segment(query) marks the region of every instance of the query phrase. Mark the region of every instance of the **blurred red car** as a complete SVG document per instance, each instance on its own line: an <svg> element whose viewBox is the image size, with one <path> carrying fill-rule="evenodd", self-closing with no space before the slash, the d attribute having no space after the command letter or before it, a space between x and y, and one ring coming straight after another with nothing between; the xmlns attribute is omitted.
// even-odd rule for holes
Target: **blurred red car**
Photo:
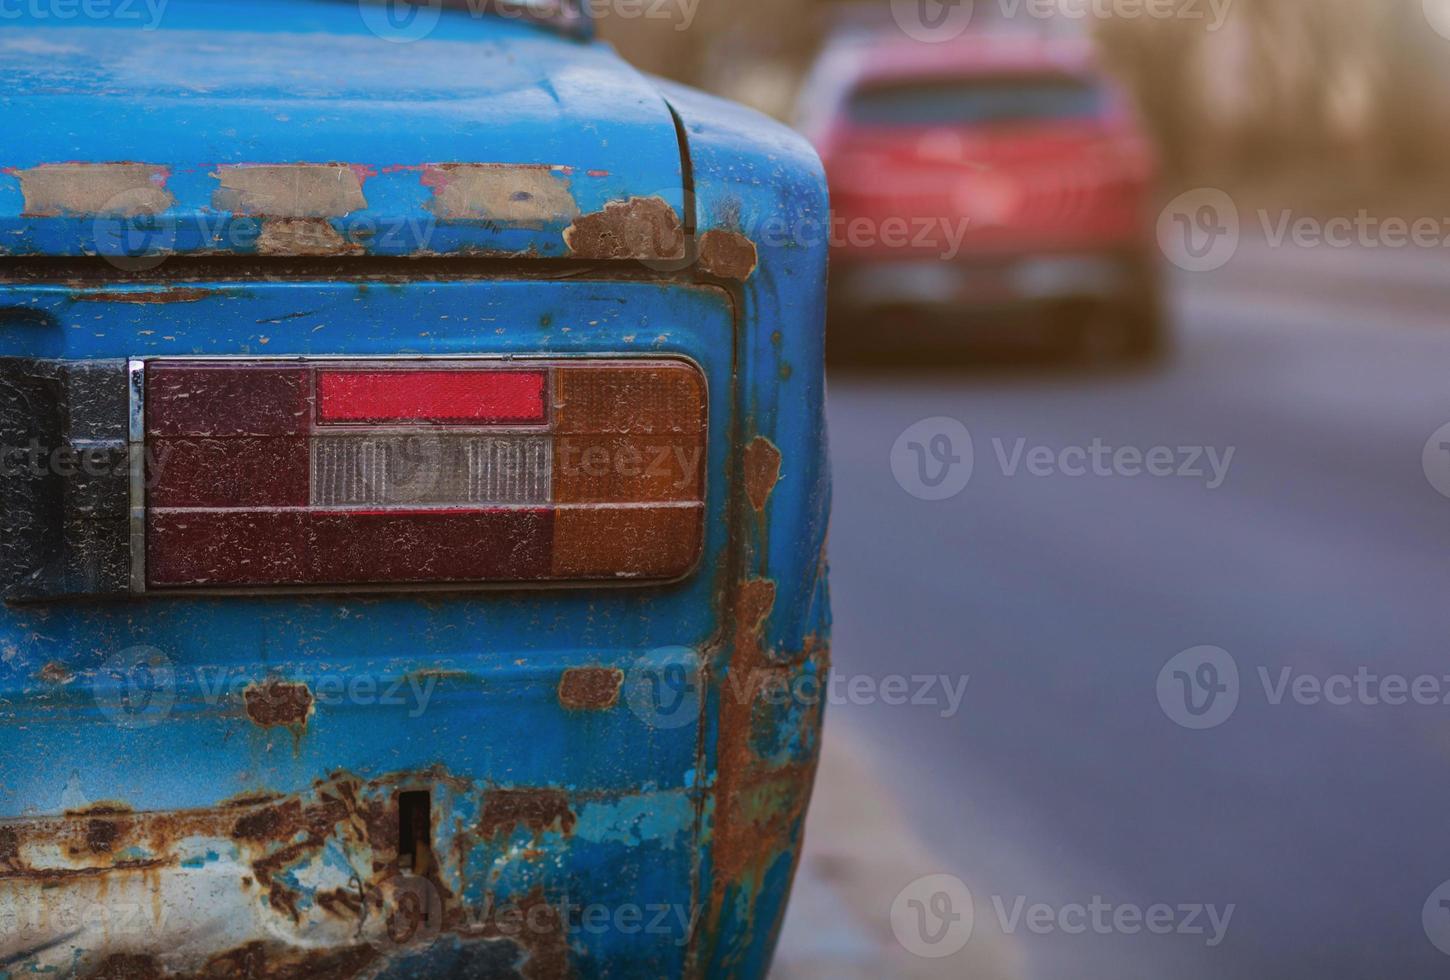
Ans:
<svg viewBox="0 0 1450 980"><path fill-rule="evenodd" d="M801 122L825 159L833 197L832 250L833 349L859 352L998 332L1049 339L1075 356L1147 359L1163 344L1155 241L1148 213L1154 184L1154 155L1125 97L1098 67L1088 43L1031 37L971 36L940 45L874 37L837 46L824 55L806 89Z"/></svg>

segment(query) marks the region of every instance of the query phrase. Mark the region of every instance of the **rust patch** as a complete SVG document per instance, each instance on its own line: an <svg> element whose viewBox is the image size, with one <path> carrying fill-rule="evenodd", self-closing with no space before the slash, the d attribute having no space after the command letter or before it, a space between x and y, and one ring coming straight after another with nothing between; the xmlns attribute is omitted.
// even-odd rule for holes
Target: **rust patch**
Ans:
<svg viewBox="0 0 1450 980"><path fill-rule="evenodd" d="M78 878L103 877L114 873L132 871L148 871L163 867L166 863L158 859L119 861L104 867L85 867L39 868L24 866L11 870L0 872L0 880L9 879L20 879L42 882L57 882Z"/></svg>
<svg viewBox="0 0 1450 980"><path fill-rule="evenodd" d="M38 677L41 681L52 684L67 684L73 679L73 673L64 665L58 662L49 662L38 672Z"/></svg>
<svg viewBox="0 0 1450 980"><path fill-rule="evenodd" d="M772 441L762 436L758 436L746 447L744 463L746 493L754 509L759 512L763 510L779 479L782 455Z"/></svg>
<svg viewBox="0 0 1450 980"><path fill-rule="evenodd" d="M281 218L314 218L339 217L368 207L362 191L362 176L356 168L340 163L319 164L247 165L223 165L213 174L221 183L212 196L212 206L218 210L237 214Z"/></svg>
<svg viewBox="0 0 1450 980"><path fill-rule="evenodd" d="M363 901L357 892L341 888L318 892L314 897L315 903L325 911L335 916L346 919L354 919L359 917L363 910Z"/></svg>
<svg viewBox="0 0 1450 980"><path fill-rule="evenodd" d="M141 304L145 305L196 302L210 297L214 293L207 289L195 287L175 287L166 289L137 291L91 291L74 293L73 298L76 302L100 302L124 304Z"/></svg>
<svg viewBox="0 0 1450 980"><path fill-rule="evenodd" d="M733 641L719 709L719 740L714 827L713 876L710 884L707 921L713 926L710 935L720 938L720 921L732 887L742 888L753 903L752 888L759 888L768 867L796 844L795 836L808 804L814 763L773 766L755 754L751 741L757 693L772 689L770 678L784 675L789 668L770 659L760 640L764 624L774 607L777 587L769 579L752 579L741 583L733 605ZM774 923L758 923L757 929L773 929Z"/></svg>
<svg viewBox="0 0 1450 980"><path fill-rule="evenodd" d="M624 672L616 668L575 668L564 671L558 688L558 697L563 707L573 710L607 710L616 706L624 678Z"/></svg>
<svg viewBox="0 0 1450 980"><path fill-rule="evenodd" d="M163 212L175 203L173 195L164 187L170 171L165 167L142 163L120 162L116 163L67 163L45 164L30 169L15 171L24 200L22 217L51 217L64 215L129 217Z"/></svg>
<svg viewBox="0 0 1450 980"><path fill-rule="evenodd" d="M16 829L12 827L0 827L0 872L15 872L21 869L19 849L20 845L19 835Z"/></svg>
<svg viewBox="0 0 1450 980"><path fill-rule="evenodd" d="M602 211L580 217L564 232L565 242L577 258L596 260L622 260L679 259L685 256L685 235L682 222L671 206L660 197L637 198L626 201L611 203Z"/></svg>
<svg viewBox="0 0 1450 980"><path fill-rule="evenodd" d="M487 941L506 940L522 948L527 955L514 975L530 980L566 980L574 975L570 967L567 925L559 909L550 904L541 887L535 887L526 894L510 902L489 902L487 913L478 926L469 930L472 935Z"/></svg>
<svg viewBox="0 0 1450 980"><path fill-rule="evenodd" d="M337 980L374 975L398 950L364 940L363 922L376 927L380 918L392 929L385 898L386 884L398 874L395 797L399 784L392 779L366 783L341 773L314 785L312 796L284 798L249 806L248 798L211 810L130 813L117 819L39 817L20 826L0 826L0 879L23 878L41 890L81 878L104 890L108 875L144 875L126 887L155 887L155 870L178 864L180 841L200 837L230 837L249 867L239 883L245 894L275 913L300 923L322 914L357 930L354 945L305 948L280 941L251 941L198 963L182 952L173 964L170 951L110 943L79 975L117 980L164 978L172 980ZM570 977L568 921L539 885L521 897L499 895L483 923L466 912L440 878L430 874L427 879L437 889L443 913L442 928L464 940L509 940L525 952L514 968L528 980ZM526 826L536 834L551 829L571 830L575 821L561 792L553 790L501 790L485 793L484 832L501 835ZM355 885L327 888L312 895L317 907L307 911L289 872L301 862L314 862L333 843L362 860ZM57 844L82 844L96 834L94 823L114 823L117 833L99 832L113 853L89 867L30 869L23 858L51 856ZM472 785L439 771L408 773L407 786L423 779L463 788ZM134 848L155 856L145 861L114 861L114 853L130 854Z"/></svg>
<svg viewBox="0 0 1450 980"><path fill-rule="evenodd" d="M333 787L335 795L323 792L316 803L304 807L300 801L293 800L243 816L235 822L232 832L233 839L264 845L281 843L281 847L254 861L251 866L258 885L267 890L271 907L290 916L295 921L300 921L299 896L279 874L308 855L321 850L334 827L348 819L356 804L354 788L343 782Z"/></svg>
<svg viewBox="0 0 1450 980"><path fill-rule="evenodd" d="M271 680L263 684L250 686L243 693L247 715L256 724L264 728L283 727L298 729L305 728L314 707L314 697L305 684Z"/></svg>
<svg viewBox="0 0 1450 980"><path fill-rule="evenodd" d="M148 954L113 953L105 958L93 972L89 974L88 980L161 980L166 974L158 958Z"/></svg>
<svg viewBox="0 0 1450 980"><path fill-rule="evenodd" d="M528 926L521 934L514 937L528 951L528 958L519 971L524 980L565 980L573 975L569 962L565 923L558 910L548 903L541 889L535 889L517 903L522 919Z"/></svg>
<svg viewBox="0 0 1450 980"><path fill-rule="evenodd" d="M82 807L65 811L65 816L72 817L99 816L119 816L132 814L135 812L133 808L123 803L105 801L101 801Z"/></svg>
<svg viewBox="0 0 1450 980"><path fill-rule="evenodd" d="M261 887L271 910L300 922L300 897L285 872L299 862L315 860L331 839L372 856L372 868L359 871L367 877L366 895L377 896L376 884L396 874L396 813L383 798L362 798L362 783L341 775L315 786L315 797L308 801L294 797L248 810L231 807L207 810L128 814L111 820L97 815L37 818L19 826L0 826L0 880L21 880L45 887L77 880L107 880L119 874L148 874L177 864L176 844L187 837L231 837L245 853L249 868L243 888ZM291 972L295 963L286 957L301 951L283 951L283 960L266 962L268 972L238 973L199 971L186 977L294 977L329 976L330 963L309 961L309 968ZM328 893L318 899L344 915L352 898ZM367 914L381 910L381 899L362 899L361 889L355 899L368 902ZM70 856L69 865L50 866L57 850ZM135 850L147 855L142 859L128 859ZM121 970L126 964L112 963L111 969ZM129 855L127 860L114 860L117 854ZM351 969L337 975L353 976Z"/></svg>
<svg viewBox="0 0 1450 980"><path fill-rule="evenodd" d="M447 220L478 220L537 227L550 223L571 221L579 216L579 210L570 188L570 183L556 168L544 165L465 164L434 164L423 167L422 183L432 189L433 196L427 207L438 217Z"/></svg>
<svg viewBox="0 0 1450 980"><path fill-rule="evenodd" d="M257 250L260 255L327 256L358 253L364 250L362 245L348 241L324 218L278 218L264 221L257 242Z"/></svg>
<svg viewBox="0 0 1450 980"><path fill-rule="evenodd" d="M254 794L246 794L226 799L218 805L223 809L234 809L249 808L275 802L282 799L283 795L279 793L256 793Z"/></svg>
<svg viewBox="0 0 1450 980"><path fill-rule="evenodd" d="M758 265L758 252L754 243L742 233L726 230L711 230L702 235L699 242L699 266L705 273L725 279L744 281L754 273Z"/></svg>
<svg viewBox="0 0 1450 980"><path fill-rule="evenodd" d="M93 820L87 825L86 836L86 842L87 848L91 853L98 854L108 853L114 850L117 841L120 835L120 828L116 822L105 820Z"/></svg>
<svg viewBox="0 0 1450 980"><path fill-rule="evenodd" d="M294 800L274 807L269 807L244 815L237 820L231 834L236 840L261 841L284 839L294 833L302 825L302 810L300 802Z"/></svg>
<svg viewBox="0 0 1450 980"><path fill-rule="evenodd" d="M523 825L536 836L557 825L565 835L571 833L576 819L569 807L567 797L562 791L549 789L488 790L479 823L479 831L483 838L491 838L503 833L506 837Z"/></svg>
<svg viewBox="0 0 1450 980"><path fill-rule="evenodd" d="M252 942L211 959L197 976L196 980L221 980L234 977L238 980L347 980L364 974L381 957L377 949L363 945L336 950L307 950L271 947L261 942Z"/></svg>

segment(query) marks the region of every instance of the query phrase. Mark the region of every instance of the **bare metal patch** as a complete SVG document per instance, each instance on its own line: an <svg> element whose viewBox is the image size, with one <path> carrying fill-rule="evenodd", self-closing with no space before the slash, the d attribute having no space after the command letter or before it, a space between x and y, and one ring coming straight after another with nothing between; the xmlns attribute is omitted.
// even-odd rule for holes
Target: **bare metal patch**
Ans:
<svg viewBox="0 0 1450 980"><path fill-rule="evenodd" d="M105 216L129 216L162 213L174 204L174 198L164 185L169 175L167 168L149 164L127 162L123 163L67 163L47 164L14 172L21 185L25 217L50 217L62 215Z"/></svg>
<svg viewBox="0 0 1450 980"><path fill-rule="evenodd" d="M726 279L744 281L754 273L758 263L758 254L756 246L749 238L737 232L724 230L710 230L701 237L699 248L699 264L705 273Z"/></svg>
<svg viewBox="0 0 1450 980"><path fill-rule="evenodd" d="M314 710L315 699L311 691L305 684L270 679L263 684L250 686L243 693L246 712L252 722L263 728L280 727L305 728Z"/></svg>
<svg viewBox="0 0 1450 980"><path fill-rule="evenodd" d="M75 302L96 302L146 305L195 302L207 299L214 293L210 290L197 287L173 287L171 288L139 291L135 290L117 291L95 290L77 292L72 295Z"/></svg>
<svg viewBox="0 0 1450 980"><path fill-rule="evenodd" d="M311 256L325 256L356 253L362 250L362 246L349 242L325 219L269 219L264 222L257 243L258 254L266 255Z"/></svg>
<svg viewBox="0 0 1450 980"><path fill-rule="evenodd" d="M556 168L545 165L463 164L433 164L424 167L422 183L432 189L433 197L428 206L439 218L451 220L485 220L517 225L541 226L551 222L571 221L580 214L567 178Z"/></svg>
<svg viewBox="0 0 1450 980"><path fill-rule="evenodd" d="M782 454L772 441L762 436L757 436L745 449L745 471L747 495L755 511L763 511L779 479L782 459Z"/></svg>
<svg viewBox="0 0 1450 980"><path fill-rule="evenodd" d="M212 205L218 210L239 214L283 218L312 218L339 217L367 207L360 173L348 164L323 164L251 165L222 165L215 174L221 185L213 194Z"/></svg>
<svg viewBox="0 0 1450 980"><path fill-rule="evenodd" d="M608 710L617 704L624 677L623 671L616 668L571 668L563 673L558 689L559 700L565 708L573 710Z"/></svg>
<svg viewBox="0 0 1450 980"><path fill-rule="evenodd" d="M685 235L682 223L673 208L661 197L636 197L625 201L611 203L602 211L580 217L565 231L564 237L572 253L579 258L597 260L635 259L640 260L684 258L685 252Z"/></svg>

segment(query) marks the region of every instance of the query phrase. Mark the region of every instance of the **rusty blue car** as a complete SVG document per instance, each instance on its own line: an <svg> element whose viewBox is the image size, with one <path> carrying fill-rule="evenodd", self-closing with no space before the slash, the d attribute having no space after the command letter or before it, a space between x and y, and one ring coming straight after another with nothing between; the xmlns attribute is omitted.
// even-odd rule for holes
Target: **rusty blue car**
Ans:
<svg viewBox="0 0 1450 980"><path fill-rule="evenodd" d="M0 682L0 978L759 977L767 972L790 890L817 759L830 622L825 551L829 498L821 371L828 202L818 158L796 135L744 108L636 71L594 36L590 13L575 2L359 3L346 0L100 0L8 6L0 38Z"/></svg>

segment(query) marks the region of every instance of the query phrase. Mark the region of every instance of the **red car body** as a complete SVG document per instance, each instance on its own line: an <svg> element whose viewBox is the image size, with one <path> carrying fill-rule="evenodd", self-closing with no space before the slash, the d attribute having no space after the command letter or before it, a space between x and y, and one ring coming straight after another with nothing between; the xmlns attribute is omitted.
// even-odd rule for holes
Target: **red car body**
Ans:
<svg viewBox="0 0 1450 980"><path fill-rule="evenodd" d="M825 159L833 198L832 251L836 340L851 340L853 322L905 313L916 331L946 321L957 334L963 323L1033 322L1077 343L1113 338L1123 353L1146 353L1158 344L1156 265L1149 212L1154 182L1154 156L1127 99L1100 69L1087 43L1023 37L974 36L942 44L886 39L858 40L825 55L809 88L803 124Z"/></svg>

